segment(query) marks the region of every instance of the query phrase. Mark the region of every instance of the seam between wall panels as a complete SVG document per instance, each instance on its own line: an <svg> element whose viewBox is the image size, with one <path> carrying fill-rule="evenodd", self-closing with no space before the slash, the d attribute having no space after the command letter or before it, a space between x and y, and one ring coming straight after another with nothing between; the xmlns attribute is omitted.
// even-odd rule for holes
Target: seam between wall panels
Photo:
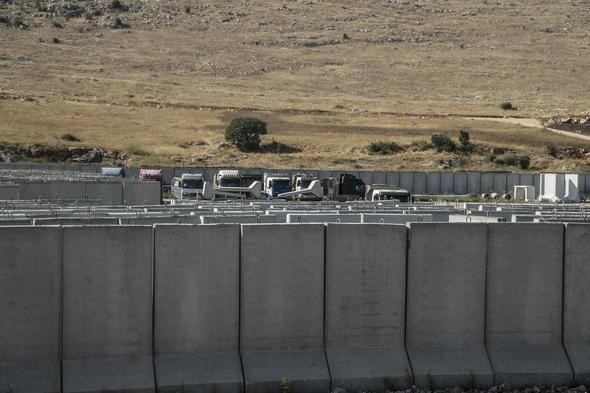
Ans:
<svg viewBox="0 0 590 393"><path fill-rule="evenodd" d="M410 381L411 385L415 385L414 368L407 348L407 344L406 340L408 327L407 329L408 301L408 292L409 262L409 250L411 246L411 226L406 224L405 226L405 274L404 281L405 279L404 298L404 330L403 347L410 370Z"/></svg>
<svg viewBox="0 0 590 393"><path fill-rule="evenodd" d="M331 371L326 349L326 336L327 332L326 325L326 302L327 284L326 286L327 278L327 224L322 224L323 244L323 307L323 327L322 348L326 364L328 375L330 390L331 392L334 388L334 385Z"/></svg>
<svg viewBox="0 0 590 393"><path fill-rule="evenodd" d="M565 308L566 296L565 292L566 290L565 286L566 282L566 236L568 224L562 224L562 287L561 296L562 294L561 309L561 345L569 364L571 370L574 383L576 382L577 376L570 357L565 344Z"/></svg>
<svg viewBox="0 0 590 393"><path fill-rule="evenodd" d="M155 311L156 303L155 299L156 277L155 271L156 259L155 244L156 246L155 236L156 238L156 226L152 224L151 229L151 241L152 245L151 250L151 267L152 281L151 279L152 287L151 295L152 305L152 330L151 334L152 338L151 342L152 346L152 369L154 380L154 387L155 391L158 391L158 382L156 368L156 348L155 344L156 338L156 315Z"/></svg>
<svg viewBox="0 0 590 393"><path fill-rule="evenodd" d="M242 392L246 392L246 381L244 368L244 364L242 356L242 290L242 247L243 225L238 224L238 267L237 271L238 277L238 355L240 362L241 373L242 379Z"/></svg>
<svg viewBox="0 0 590 393"><path fill-rule="evenodd" d="M59 345L59 388L60 392L63 392L63 366L64 358L63 360L64 326L64 298L63 294L64 290L64 253L63 230L63 226L60 225L59 229L60 245L60 274L59 297L59 331L58 335Z"/></svg>
<svg viewBox="0 0 590 393"><path fill-rule="evenodd" d="M489 246L488 248L489 238L489 230L490 226L486 222L485 227L485 241L484 264L484 326L483 337L484 349L488 363L492 371L492 376L494 385L497 383L496 378L496 372L493 364L491 360L487 346L487 327L488 305L488 258L488 254Z"/></svg>

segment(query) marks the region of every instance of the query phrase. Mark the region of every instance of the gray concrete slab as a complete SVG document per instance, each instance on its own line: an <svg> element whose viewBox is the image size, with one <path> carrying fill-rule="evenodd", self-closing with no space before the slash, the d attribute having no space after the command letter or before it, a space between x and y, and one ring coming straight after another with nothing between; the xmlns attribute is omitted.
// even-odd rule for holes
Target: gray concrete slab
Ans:
<svg viewBox="0 0 590 393"><path fill-rule="evenodd" d="M590 280L590 266L587 261L590 254L590 224L567 224L565 233L564 272L564 330L563 341L573 369L576 383L590 385L590 312L590 288L588 284Z"/></svg>
<svg viewBox="0 0 590 393"><path fill-rule="evenodd" d="M140 182L136 181L123 181L123 203L130 206L139 205L160 205L161 186L159 182L151 181L144 181Z"/></svg>
<svg viewBox="0 0 590 393"><path fill-rule="evenodd" d="M326 290L325 294L326 350L333 388L339 387L349 391L371 391L400 390L408 388L412 382L412 375L404 345L405 319L406 227L401 225L381 225L371 224L363 225L345 224L341 225L329 224L326 230Z"/></svg>
<svg viewBox="0 0 590 393"><path fill-rule="evenodd" d="M481 188L481 173L479 172L468 172L467 175L467 193L469 194L473 194L478 195L482 193Z"/></svg>
<svg viewBox="0 0 590 393"><path fill-rule="evenodd" d="M99 227L64 227L63 235L63 392L151 392L155 391L152 352L152 227L113 227L103 226Z"/></svg>
<svg viewBox="0 0 590 393"><path fill-rule="evenodd" d="M427 177L426 192L427 194L436 195L440 195L441 193L441 173L437 172L433 172L435 173L427 173Z"/></svg>
<svg viewBox="0 0 590 393"><path fill-rule="evenodd" d="M406 189L407 190L411 193L416 193L414 190L414 176L413 172L402 172L400 173L399 174L399 182L400 183L396 184L391 183L389 179L391 174L388 174L388 184L399 185Z"/></svg>
<svg viewBox="0 0 590 393"><path fill-rule="evenodd" d="M374 183L373 178L373 173L369 171L360 171L359 174L360 179L364 181L366 183L364 184L369 184L369 185Z"/></svg>
<svg viewBox="0 0 590 393"><path fill-rule="evenodd" d="M440 186L441 190L441 194L446 195L450 195L454 194L454 174L452 173L441 173L441 181Z"/></svg>
<svg viewBox="0 0 590 393"><path fill-rule="evenodd" d="M507 192L507 174L503 173L494 173L493 176L493 192L497 193L502 194Z"/></svg>
<svg viewBox="0 0 590 393"><path fill-rule="evenodd" d="M78 200L85 199L85 185L83 181L65 181L55 180L51 182L51 199L58 200Z"/></svg>
<svg viewBox="0 0 590 393"><path fill-rule="evenodd" d="M506 179L506 192L512 194L514 193L514 186L516 185L520 185L520 175L518 174L507 174Z"/></svg>
<svg viewBox="0 0 590 393"><path fill-rule="evenodd" d="M482 172L480 175L480 193L490 193L494 192L494 175L495 174L491 173Z"/></svg>
<svg viewBox="0 0 590 393"><path fill-rule="evenodd" d="M0 200L15 200L19 199L19 185L17 184L0 184Z"/></svg>
<svg viewBox="0 0 590 393"><path fill-rule="evenodd" d="M31 200L38 199L42 199L47 200L52 199L52 187L50 182L36 181L27 181L19 184L19 191L20 199Z"/></svg>
<svg viewBox="0 0 590 393"><path fill-rule="evenodd" d="M410 224L410 245L408 253L406 344L414 375L414 383L419 387L435 389L456 386L485 388L493 385L493 373L484 347L486 224Z"/></svg>
<svg viewBox="0 0 590 393"><path fill-rule="evenodd" d="M457 172L459 173L454 173L453 180L453 193L457 195L464 195L468 194L468 174L465 172Z"/></svg>
<svg viewBox="0 0 590 393"><path fill-rule="evenodd" d="M60 329L61 247L61 232L59 228L5 227L0 229L0 313L3 317L0 323L0 392L35 393L41 392L56 393L61 391L60 376Z"/></svg>
<svg viewBox="0 0 590 393"><path fill-rule="evenodd" d="M423 172L413 172L413 189L412 193L417 194L423 194L427 193L427 174Z"/></svg>
<svg viewBox="0 0 590 393"><path fill-rule="evenodd" d="M280 389L280 383L283 378L289 378L295 392L326 393L330 387L330 378L323 348L324 322L324 225L305 224L291 225L287 224L265 225L242 225L241 258L241 309L240 344L245 380L245 391L258 393L275 392Z"/></svg>
<svg viewBox="0 0 590 393"><path fill-rule="evenodd" d="M519 184L517 185L525 185L534 186L534 183L533 174L527 174L521 173L519 176Z"/></svg>
<svg viewBox="0 0 590 393"><path fill-rule="evenodd" d="M303 213L305 214L288 213L286 216L286 223L361 223L361 214L313 214Z"/></svg>
<svg viewBox="0 0 590 393"><path fill-rule="evenodd" d="M373 172L373 175L372 184L387 184L387 174L384 172Z"/></svg>
<svg viewBox="0 0 590 393"><path fill-rule="evenodd" d="M430 214L397 214L375 213L361 213L361 221L364 223L370 223L393 224L400 224L424 222L432 222L434 217Z"/></svg>
<svg viewBox="0 0 590 393"><path fill-rule="evenodd" d="M573 381L572 371L562 345L563 226L556 224L489 224L487 250L486 345L495 374L495 384L508 383L516 385L567 385Z"/></svg>
<svg viewBox="0 0 590 393"><path fill-rule="evenodd" d="M240 227L236 225L194 225L171 226L155 226L154 234L155 250L154 262L155 280L154 336L156 377L158 391L165 392L169 391L200 392L208 391L238 393L243 392L243 378L239 353L239 287Z"/></svg>
<svg viewBox="0 0 590 393"><path fill-rule="evenodd" d="M398 186L402 185L401 181L400 174L399 172L389 172L387 173L386 174L386 180L385 184L393 185L397 185ZM406 181L406 186L410 185L408 189L409 191L412 187L412 180L410 177L406 176L408 178Z"/></svg>
<svg viewBox="0 0 590 393"><path fill-rule="evenodd" d="M96 205L123 205L123 191L121 182L103 182L87 181L85 184L85 193L87 199L97 200Z"/></svg>

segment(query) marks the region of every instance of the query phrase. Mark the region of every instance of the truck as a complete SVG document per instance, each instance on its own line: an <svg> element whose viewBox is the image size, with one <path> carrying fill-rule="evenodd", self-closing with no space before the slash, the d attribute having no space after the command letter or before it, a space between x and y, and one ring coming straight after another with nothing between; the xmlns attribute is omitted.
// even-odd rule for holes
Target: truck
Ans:
<svg viewBox="0 0 590 393"><path fill-rule="evenodd" d="M179 177L175 177L172 179L171 190L174 198L179 200L188 199L212 199L213 195L213 190L210 183L204 181L204 177L203 174L189 173L184 173Z"/></svg>
<svg viewBox="0 0 590 393"><path fill-rule="evenodd" d="M101 170L101 175L109 177L119 177L124 178L125 176L125 171L123 167L102 167Z"/></svg>
<svg viewBox="0 0 590 393"><path fill-rule="evenodd" d="M164 182L163 169L154 169L140 168L139 174L138 176L139 180L144 181L156 181L160 183L160 203L163 203Z"/></svg>
<svg viewBox="0 0 590 393"><path fill-rule="evenodd" d="M235 169L229 170L219 170L215 176L213 186L215 198L250 198L259 199L263 197L262 190L262 182L258 180L250 181L248 176L244 174L239 170ZM260 175L256 175L256 179L258 179Z"/></svg>
<svg viewBox="0 0 590 393"><path fill-rule="evenodd" d="M276 198L280 194L292 191L292 185L291 178L287 174L283 173L265 173L263 177L264 191L267 197L272 198Z"/></svg>
<svg viewBox="0 0 590 393"><path fill-rule="evenodd" d="M323 200L323 189L320 180L315 176L303 173L298 173L292 176L292 191L277 194L279 198L304 200Z"/></svg>
<svg viewBox="0 0 590 393"><path fill-rule="evenodd" d="M342 201L363 199L365 196L365 184L363 180L351 174L344 173L339 176L324 179L323 183L324 195L330 199Z"/></svg>
<svg viewBox="0 0 590 393"><path fill-rule="evenodd" d="M402 187L394 185L378 184L374 184L366 187L366 192L365 199L368 201L388 201L411 202L411 193L406 189Z"/></svg>

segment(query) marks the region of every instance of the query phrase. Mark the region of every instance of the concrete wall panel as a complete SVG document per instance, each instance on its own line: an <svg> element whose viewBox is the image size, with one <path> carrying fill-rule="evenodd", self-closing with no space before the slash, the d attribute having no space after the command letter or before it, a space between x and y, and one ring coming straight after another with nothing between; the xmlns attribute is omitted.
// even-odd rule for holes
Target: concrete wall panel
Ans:
<svg viewBox="0 0 590 393"><path fill-rule="evenodd" d="M590 288L588 284L590 280L590 266L587 261L590 254L590 225L584 224L570 224L566 225L565 246L564 308L564 344L572 366L576 383L590 385L590 312Z"/></svg>
<svg viewBox="0 0 590 393"><path fill-rule="evenodd" d="M464 195L468 194L468 174L465 172L457 172L459 173L454 173L453 182L453 193L456 195Z"/></svg>
<svg viewBox="0 0 590 393"><path fill-rule="evenodd" d="M506 193L507 187L507 174L503 173L494 173L493 176L493 192L495 192L501 194Z"/></svg>
<svg viewBox="0 0 590 393"><path fill-rule="evenodd" d="M428 173L426 174L427 178L426 190L426 194L436 195L440 195L441 193L441 173L437 172L433 172L435 173Z"/></svg>
<svg viewBox="0 0 590 393"><path fill-rule="evenodd" d="M387 184L387 174L384 172L373 172L373 175L372 184Z"/></svg>
<svg viewBox="0 0 590 393"><path fill-rule="evenodd" d="M29 182L24 182L19 184L19 190L20 198L26 200L42 199L47 200L52 199L52 188L51 183L47 182L35 181L31 181Z"/></svg>
<svg viewBox="0 0 590 393"><path fill-rule="evenodd" d="M155 387L153 370L152 347L152 227L65 227L63 231L63 392L117 392L125 390L141 392L153 392Z"/></svg>
<svg viewBox="0 0 590 393"><path fill-rule="evenodd" d="M174 389L233 392L239 393L243 391L243 377L238 349L239 331L239 263L240 227L236 225L225 225L171 226L156 226L154 234L155 248L155 323L155 360L158 390Z"/></svg>
<svg viewBox="0 0 590 393"><path fill-rule="evenodd" d="M487 173L483 172L480 176L480 193L490 193L494 192L494 174L492 173Z"/></svg>
<svg viewBox="0 0 590 393"><path fill-rule="evenodd" d="M400 175L401 176L399 172L388 172L386 175L386 184L399 186L402 184ZM408 191L412 188L412 178L408 176L407 175L405 180ZM411 187L408 189L407 187L409 187Z"/></svg>
<svg viewBox="0 0 590 393"><path fill-rule="evenodd" d="M85 183L82 181L51 181L51 193L52 199L57 200L80 200L85 199Z"/></svg>
<svg viewBox="0 0 590 393"><path fill-rule="evenodd" d="M96 205L123 205L123 187L121 182L100 182L88 181L85 183L86 195L86 199L96 200Z"/></svg>
<svg viewBox="0 0 590 393"><path fill-rule="evenodd" d="M450 195L454 194L454 174L452 173L441 173L441 193L444 195Z"/></svg>
<svg viewBox="0 0 590 393"><path fill-rule="evenodd" d="M159 182L151 181L133 182L125 181L123 184L123 198L124 204L132 206L137 205L159 205L160 203L161 186Z"/></svg>
<svg viewBox="0 0 590 393"><path fill-rule="evenodd" d="M427 192L427 174L423 172L414 172L413 175L413 191L409 191L415 194L426 194Z"/></svg>
<svg viewBox="0 0 590 393"><path fill-rule="evenodd" d="M473 194L478 195L482 193L481 186L481 173L479 172L468 172L467 175L467 190L468 194Z"/></svg>
<svg viewBox="0 0 590 393"><path fill-rule="evenodd" d="M506 192L512 194L514 193L514 187L515 185L519 185L520 181L520 175L518 174L507 174L506 179Z"/></svg>
<svg viewBox="0 0 590 393"><path fill-rule="evenodd" d="M397 225L379 225L329 224L326 230L326 350L333 386L343 388L347 391L367 391L400 390L408 388L413 380L404 346L405 312L406 226Z"/></svg>
<svg viewBox="0 0 590 393"><path fill-rule="evenodd" d="M247 392L275 392L280 390L280 380L287 377L292 381L293 391L326 393L330 387L330 378L323 349L324 265L324 225L302 224L292 225L243 225L241 248L241 351Z"/></svg>
<svg viewBox="0 0 590 393"><path fill-rule="evenodd" d="M15 200L19 199L19 185L17 184L0 184L0 200Z"/></svg>
<svg viewBox="0 0 590 393"><path fill-rule="evenodd" d="M360 179L364 181L367 185L373 184L373 173L369 171L361 171L359 174Z"/></svg>
<svg viewBox="0 0 590 393"><path fill-rule="evenodd" d="M484 346L486 224L411 224L410 229L410 245L408 253L406 344L414 375L414 383L420 387L436 389L452 386L476 387L490 387L493 383L493 374Z"/></svg>
<svg viewBox="0 0 590 393"><path fill-rule="evenodd" d="M28 393L47 392L56 393L60 392L60 320L61 256L61 230L57 228L25 228L4 227L0 229L0 314L3 318L0 322L0 392L23 392Z"/></svg>
<svg viewBox="0 0 590 393"><path fill-rule="evenodd" d="M488 245L487 284L486 344L495 373L496 384L507 383L518 385L536 384L541 385L567 385L574 379L562 343L563 226L555 224L489 224Z"/></svg>

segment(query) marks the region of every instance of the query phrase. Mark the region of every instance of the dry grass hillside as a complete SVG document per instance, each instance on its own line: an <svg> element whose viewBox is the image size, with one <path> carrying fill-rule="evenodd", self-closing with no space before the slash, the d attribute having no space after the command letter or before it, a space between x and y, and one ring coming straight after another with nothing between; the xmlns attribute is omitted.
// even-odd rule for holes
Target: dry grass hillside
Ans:
<svg viewBox="0 0 590 393"><path fill-rule="evenodd" d="M489 149L502 146L511 154L531 156L531 170L587 170L586 157L590 142L553 134L547 130L472 118L482 116L508 116L539 118L560 115L586 115L590 109L590 1L513 1L421 0L188 1L122 0L121 7L110 1L50 1L0 0L0 140L9 144L41 144L49 146L98 146L127 153L115 159L132 163L286 167L316 167L382 169L517 169L490 161ZM231 119L242 114L254 115L269 122L266 144L274 140L294 148L285 152L244 153L222 146L223 131ZM439 152L417 148L416 142L430 139L435 132L457 137L459 130L468 130L477 148L471 154ZM403 151L389 155L371 155L364 149L370 141L397 141ZM81 142L64 142L59 136L67 132L79 137ZM498 104L511 101L519 110L503 111ZM549 144L557 147L550 155Z"/></svg>

